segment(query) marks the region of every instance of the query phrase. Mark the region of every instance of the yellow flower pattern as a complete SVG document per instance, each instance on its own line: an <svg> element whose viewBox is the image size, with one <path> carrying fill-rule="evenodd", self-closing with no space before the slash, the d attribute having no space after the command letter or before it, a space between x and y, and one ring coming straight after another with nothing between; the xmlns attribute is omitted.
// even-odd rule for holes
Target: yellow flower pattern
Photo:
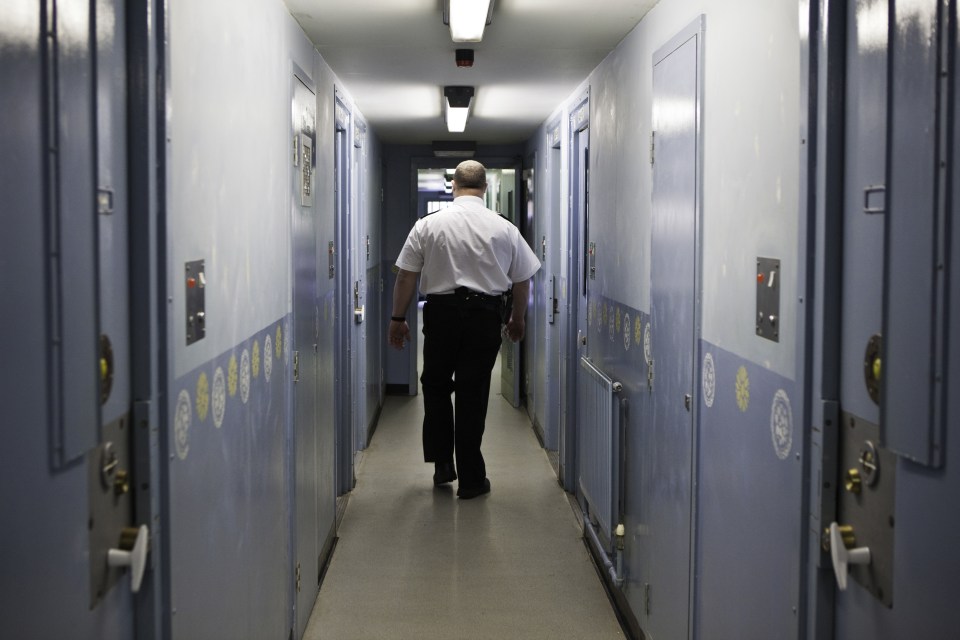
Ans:
<svg viewBox="0 0 960 640"><path fill-rule="evenodd" d="M210 398L209 389L209 383L208 378L205 372L201 372L197 381L196 394L196 408L198 416L201 422L205 420L208 414Z"/></svg>
<svg viewBox="0 0 960 640"><path fill-rule="evenodd" d="M737 404L741 412L746 412L749 405L750 395L749 386L749 377L745 367L741 366L738 370L736 378L736 396Z"/></svg>
<svg viewBox="0 0 960 640"><path fill-rule="evenodd" d="M238 383L238 363L235 355L231 355L228 366L228 377L227 384L229 396L233 397L236 395Z"/></svg>

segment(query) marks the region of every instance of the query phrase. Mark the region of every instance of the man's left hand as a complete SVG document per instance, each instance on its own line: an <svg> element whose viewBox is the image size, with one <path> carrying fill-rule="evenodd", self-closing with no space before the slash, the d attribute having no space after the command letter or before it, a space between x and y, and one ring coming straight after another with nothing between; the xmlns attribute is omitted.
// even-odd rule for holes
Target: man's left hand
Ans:
<svg viewBox="0 0 960 640"><path fill-rule="evenodd" d="M394 321L392 320L389 327L388 334L388 339L391 346L398 350L403 350L404 342L410 340L410 330L407 322Z"/></svg>

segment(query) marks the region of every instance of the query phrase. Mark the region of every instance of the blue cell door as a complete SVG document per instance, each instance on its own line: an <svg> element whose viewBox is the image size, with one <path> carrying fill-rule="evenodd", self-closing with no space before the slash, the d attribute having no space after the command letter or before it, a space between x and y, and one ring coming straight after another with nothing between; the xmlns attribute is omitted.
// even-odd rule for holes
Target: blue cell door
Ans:
<svg viewBox="0 0 960 640"><path fill-rule="evenodd" d="M955 248L960 228L955 225L957 175L957 2L858 0L847 4L845 42L843 207L827 208L824 216L826 230L841 229L832 243L827 235L820 250L840 270L839 315L826 317L823 334L840 342L839 364L823 354L824 476L833 488L824 504L820 533L824 537L818 565L819 597L835 605L823 608L815 622L838 638L955 637L956 591L949 579L960 570L954 532L960 527L960 446L957 435L958 292L960 292ZM855 555L864 563L837 562Z"/></svg>
<svg viewBox="0 0 960 640"><path fill-rule="evenodd" d="M497 208L502 215L523 231L523 223L518 212L521 200L518 181L521 177L522 166L518 165L511 168L492 172L498 177L497 188L491 192L489 186L487 197L494 197L497 201L491 208ZM512 406L519 407L521 402L521 387L522 365L521 344L515 343L503 336L500 353L500 366L501 378L500 393ZM532 339L529 335L526 339Z"/></svg>
<svg viewBox="0 0 960 640"><path fill-rule="evenodd" d="M147 442L147 429L134 429L149 412L136 413L149 402L149 382L144 404L134 406L130 304L149 306L149 285L132 298L130 263L146 264L129 250L131 231L128 140L128 60L126 30L129 12L140 13L140 4L109 0L49 1L11 0L0 13L0 46L4 51L0 74L0 136L5 143L0 165L0 190L4 197L0 251L0 287L4 300L0 321L0 346L8 364L0 376L0 406L4 406L0 496L5 518L0 533L5 565L0 580L0 615L5 638L132 638L136 632L135 606L147 615L154 600L157 573L149 569L132 581L130 569L109 563L110 550L129 553L138 540L149 568L157 554L147 554L150 531L138 538L138 514L149 511L151 484L146 468L137 467L135 444ZM143 638L153 633L149 624L142 624ZM138 222L138 232L147 225L145 213Z"/></svg>
<svg viewBox="0 0 960 640"><path fill-rule="evenodd" d="M526 400L526 409L530 419L541 438L544 409L545 355L545 326L544 275L545 271L542 267L534 277L531 289L531 303L528 309L527 323L528 333L523 346L522 370L523 376L523 390ZM522 228L527 241L543 263L542 244L536 240L540 236L542 224L538 214L536 181L537 175L537 155L532 153L527 160L527 167L522 174L522 203L521 210Z"/></svg>
<svg viewBox="0 0 960 640"><path fill-rule="evenodd" d="M293 118L290 134L293 146L293 161L290 208L292 237L293 327L293 420L290 447L292 457L290 491L293 542L291 563L292 589L295 595L294 624L297 639L302 636L318 591L319 559L327 530L321 530L318 511L318 398L318 343L319 339L317 249L315 208L316 126L316 97L306 83L310 79L295 74L292 79Z"/></svg>
<svg viewBox="0 0 960 640"><path fill-rule="evenodd" d="M570 206L566 213L567 235L566 249L568 258L562 290L566 313L562 314L563 356L560 387L562 391L563 405L559 461L561 482L568 492L576 492L577 464L577 380L580 356L588 343L587 310L586 246L589 235L588 223L589 197L589 99L584 99L571 113L570 127L571 147L569 183Z"/></svg>
<svg viewBox="0 0 960 640"><path fill-rule="evenodd" d="M351 260L350 264L352 283L351 287L352 305L351 343L354 349L352 360L353 373L351 383L354 391L352 395L353 455L366 448L368 437L368 405L372 387L367 378L369 352L367 330L375 324L367 321L367 270L371 256L371 248L367 222L369 207L367 192L369 177L364 169L366 126L356 116L353 122L351 152L351 192L354 205L351 231Z"/></svg>
<svg viewBox="0 0 960 640"><path fill-rule="evenodd" d="M543 411L541 415L543 431L543 446L554 453L560 449L560 370L562 355L560 304L563 261L560 249L561 229L564 213L561 207L561 125L555 122L549 137L549 147L545 155L547 165L540 173L541 182L545 187L539 198L542 244L540 249L541 269L544 290L543 299L545 308L543 322L545 359Z"/></svg>
<svg viewBox="0 0 960 640"><path fill-rule="evenodd" d="M680 35L655 53L653 75L653 122L654 140L651 251L651 354L652 382L651 421L643 427L641 451L643 521L648 529L641 554L651 602L642 625L653 637L688 638L691 610L692 483L694 428L694 360L697 331L696 321L698 181L698 29Z"/></svg>
<svg viewBox="0 0 960 640"><path fill-rule="evenodd" d="M337 496L350 492L355 483L354 467L355 419L355 357L357 348L353 314L356 299L354 288L355 283L354 248L353 243L355 239L351 173L351 155L352 144L351 133L352 113L338 96L335 103L335 177L334 181L336 208L336 241L335 250L337 257L336 330L337 336L335 377L336 403Z"/></svg>

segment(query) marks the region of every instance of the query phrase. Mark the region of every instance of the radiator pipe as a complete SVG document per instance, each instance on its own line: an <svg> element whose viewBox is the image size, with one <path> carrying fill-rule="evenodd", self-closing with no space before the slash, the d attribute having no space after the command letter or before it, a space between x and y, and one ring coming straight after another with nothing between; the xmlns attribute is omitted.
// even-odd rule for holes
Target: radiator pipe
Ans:
<svg viewBox="0 0 960 640"><path fill-rule="evenodd" d="M611 580L618 588L622 588L624 582L622 562L622 543L618 542L617 547L620 551L615 551L616 557L616 568L602 546L594 525L590 522L588 518L584 518L584 529L600 557L601 561ZM618 538L622 541L622 525L617 527Z"/></svg>

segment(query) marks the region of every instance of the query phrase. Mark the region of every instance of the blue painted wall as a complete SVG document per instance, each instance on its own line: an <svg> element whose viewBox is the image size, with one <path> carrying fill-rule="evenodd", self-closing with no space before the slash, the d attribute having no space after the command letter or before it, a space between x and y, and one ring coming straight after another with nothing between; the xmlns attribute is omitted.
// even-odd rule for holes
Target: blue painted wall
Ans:
<svg viewBox="0 0 960 640"><path fill-rule="evenodd" d="M169 504L166 512L171 550L169 594L172 636L241 638L286 637L294 623L302 629L310 610L295 610L295 563L302 562L301 589L317 591L316 559L294 558L297 536L315 535L319 549L332 540L335 516L334 458L334 322L343 315L335 309L335 279L328 278L327 244L334 239L334 90L344 88L279 0L260 0L245 4L243 12L221 1L170 3L168 127L167 314L170 344L168 389ZM295 68L305 73L316 92L316 123L314 204L317 250L317 407L315 476L319 500L317 531L295 531L298 492L291 485L295 456L288 441L293 433L291 327L292 300L291 205L290 99ZM371 236L370 269L375 273L380 233L380 153L375 131L369 130L357 164L363 173L351 197ZM193 345L185 345L183 263L197 258L206 260L206 337ZM374 341L364 406L372 419L380 408L379 372ZM368 339L379 333L374 317Z"/></svg>
<svg viewBox="0 0 960 640"><path fill-rule="evenodd" d="M590 241L596 243L597 280L590 282L588 347L591 358L623 385L628 403L626 491L626 582L623 591L642 627L656 637L683 634L687 621L663 619L664 604L656 589L679 578L694 601L694 637L789 637L797 635L801 571L803 461L801 364L798 358L798 289L804 282L797 256L797 235L801 228L797 175L799 171L800 52L796 5L755 1L730 4L684 1L658 4L541 128L529 146L547 154L547 126L558 117L564 123L586 88L590 90ZM655 495L669 501L672 461L657 454L662 443L649 439L652 407L642 337L649 321L651 290L652 175L650 161L653 52L700 14L706 15L703 109L702 246L698 271L702 289L695 292L701 323L694 400L697 406L694 508L677 494L673 509L691 511L692 530L664 531L649 510ZM781 342L769 342L754 335L755 259L771 255L783 261ZM694 566L691 572L671 565L664 537L693 539ZM563 136L563 197L546 214L551 220L566 220L569 141ZM565 262L573 248L565 232L548 262ZM701 384L706 366L712 369L709 397ZM749 521L750 534L736 534ZM645 603L649 583L650 615Z"/></svg>

